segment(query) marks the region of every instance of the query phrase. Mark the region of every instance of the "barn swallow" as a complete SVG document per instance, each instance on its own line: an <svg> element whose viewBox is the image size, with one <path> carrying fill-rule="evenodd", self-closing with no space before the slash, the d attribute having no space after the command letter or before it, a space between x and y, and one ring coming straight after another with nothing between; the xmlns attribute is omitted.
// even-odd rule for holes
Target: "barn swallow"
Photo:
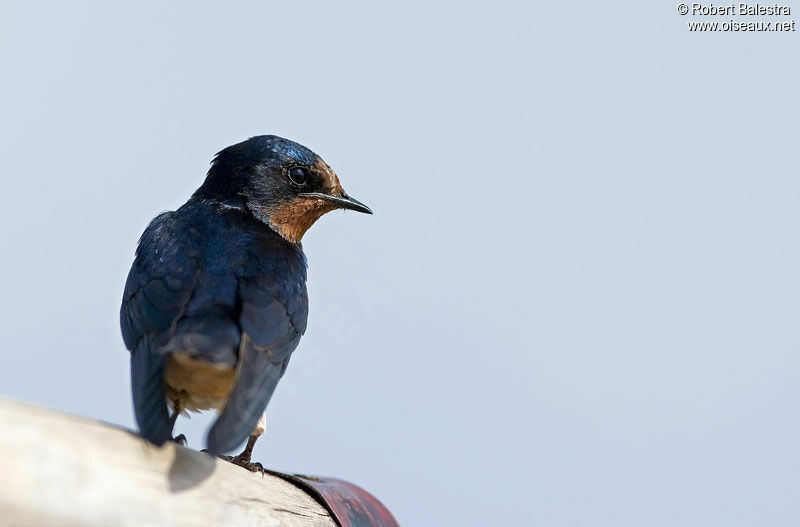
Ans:
<svg viewBox="0 0 800 527"><path fill-rule="evenodd" d="M318 155L300 144L275 136L256 136L217 153L202 185L181 208L158 215L142 233L124 291L120 315L122 335L131 356L132 393L136 419L143 437L158 446L171 439L173 426L180 413L214 409L220 414L207 435L208 450L215 455L229 452L249 438L245 451L230 460L252 469L250 456L257 437L264 431L264 411L307 325L306 259L301 244L303 235L323 214L340 208L371 214L370 208L345 193L336 174Z"/></svg>

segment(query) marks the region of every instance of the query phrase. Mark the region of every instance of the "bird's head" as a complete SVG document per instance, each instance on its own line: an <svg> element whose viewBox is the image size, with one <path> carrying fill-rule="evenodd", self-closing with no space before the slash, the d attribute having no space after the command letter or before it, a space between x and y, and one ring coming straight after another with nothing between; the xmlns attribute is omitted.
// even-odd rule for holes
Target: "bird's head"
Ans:
<svg viewBox="0 0 800 527"><path fill-rule="evenodd" d="M324 214L336 209L347 209L372 214L370 208L345 194L336 174L318 155L300 144L272 135L254 137L220 151L215 157L205 181L195 194L196 198L210 198L244 205L257 218L270 226L291 243L298 243L306 231Z"/></svg>

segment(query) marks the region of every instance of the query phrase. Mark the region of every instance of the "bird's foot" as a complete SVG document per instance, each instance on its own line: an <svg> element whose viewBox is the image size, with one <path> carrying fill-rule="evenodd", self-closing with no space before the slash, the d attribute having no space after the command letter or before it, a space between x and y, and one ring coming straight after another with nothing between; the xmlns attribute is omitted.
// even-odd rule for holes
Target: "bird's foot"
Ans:
<svg viewBox="0 0 800 527"><path fill-rule="evenodd" d="M179 434L179 435L172 438L172 441L180 445L185 447L187 444L187 439L184 434Z"/></svg>
<svg viewBox="0 0 800 527"><path fill-rule="evenodd" d="M252 451L257 440L263 431L263 429L257 433L249 436L245 449L238 456L220 456L221 458L234 464L242 467L252 472L260 472L264 477L265 470L262 464L251 462Z"/></svg>
<svg viewBox="0 0 800 527"><path fill-rule="evenodd" d="M237 456L220 456L221 458L231 463L246 469L251 472L259 472L262 476L265 474L265 470L262 464L258 462L251 462L250 455L244 455L244 453Z"/></svg>

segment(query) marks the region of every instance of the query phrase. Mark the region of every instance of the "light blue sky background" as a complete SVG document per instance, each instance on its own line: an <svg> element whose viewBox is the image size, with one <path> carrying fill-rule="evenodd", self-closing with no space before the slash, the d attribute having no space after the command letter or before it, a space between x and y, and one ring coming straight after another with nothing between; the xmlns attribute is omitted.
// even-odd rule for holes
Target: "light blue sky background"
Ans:
<svg viewBox="0 0 800 527"><path fill-rule="evenodd" d="M374 217L338 212L322 219L306 237L311 305L309 330L270 406L267 431L255 457L275 469L337 476L363 485L386 503L404 525L790 526L800 523L798 301L800 290L798 131L798 34L690 33L671 2L405 2L388 8L374 3L140 2L128 5L76 2L4 2L0 10L0 172L2 179L0 286L0 394L132 427L127 355L118 330L118 305L137 239L152 216L180 205L201 182L214 152L251 135L274 132L314 148L335 168L348 192L375 208ZM198 416L178 426L201 449L209 419Z"/></svg>

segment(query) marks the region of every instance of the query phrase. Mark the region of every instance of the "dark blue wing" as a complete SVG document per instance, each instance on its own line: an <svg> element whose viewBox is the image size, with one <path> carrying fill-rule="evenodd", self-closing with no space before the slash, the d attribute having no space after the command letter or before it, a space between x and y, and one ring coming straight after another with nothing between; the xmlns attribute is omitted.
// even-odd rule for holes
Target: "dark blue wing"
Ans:
<svg viewBox="0 0 800 527"><path fill-rule="evenodd" d="M124 341L131 354L132 389L135 415L143 437L158 445L169 439L171 433L166 402L163 371L166 355L159 351L167 342L174 327L190 300L197 281L197 264L187 236L176 236L173 218L174 213L169 212L156 217L142 235L126 284L120 314L120 321Z"/></svg>
<svg viewBox="0 0 800 527"><path fill-rule="evenodd" d="M208 447L211 452L217 454L233 450L246 439L264 411L306 327L308 304L305 283L305 262L298 260L296 265L264 268L258 278L240 278L239 289L241 308L239 322L242 332L236 381L232 392L222 413L209 432Z"/></svg>

